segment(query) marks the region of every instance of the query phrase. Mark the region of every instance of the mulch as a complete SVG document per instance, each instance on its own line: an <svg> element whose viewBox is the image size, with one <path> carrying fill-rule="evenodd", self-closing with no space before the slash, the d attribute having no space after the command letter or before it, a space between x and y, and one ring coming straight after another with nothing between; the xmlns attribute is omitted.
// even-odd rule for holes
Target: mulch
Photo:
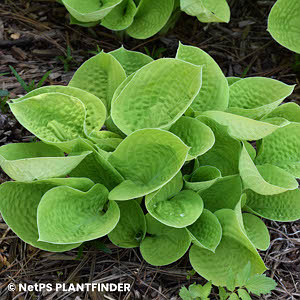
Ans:
<svg viewBox="0 0 300 300"><path fill-rule="evenodd" d="M116 34L99 26L94 28L82 28L69 25L65 9L54 0L2 0L0 7L0 90L8 90L10 99L24 95L25 91L10 71L9 65L13 66L27 84L33 80L37 83L47 71L53 70L44 84L67 84L77 67L100 49L108 52L118 48L123 44L125 48L151 54L155 58L175 56L178 42L196 46L208 52L219 64L226 76L265 76L280 80L288 84L298 84L292 96L285 101L300 102L300 56L285 49L272 40L266 29L267 16L274 1L263 1L233 0L229 1L232 15L230 24L202 24L194 18L183 14L174 28L165 36L157 35L146 40L135 40L121 33ZM143 260L138 249L121 249L114 246L106 239L102 239L100 244L87 244L83 251L73 250L62 254L42 251L24 243L11 231L0 217L0 299L93 299L179 299L178 293L181 286L195 283L205 283L204 279L193 273L187 255L174 264L163 267L153 267ZM300 299L300 247L300 222L284 223L266 221L271 234L271 244L268 250L260 252L268 268L267 275L275 279L278 284L276 290L269 295L252 299ZM84 292L75 293L65 292L8 292L6 287L10 283L23 283L32 284L41 282L45 283L76 283L95 282L99 283L124 282L132 284L130 293ZM30 142L34 137L21 126L10 113L2 96L0 116L0 145L15 142ZM0 170L0 184L10 179ZM210 299L218 299L215 289Z"/></svg>

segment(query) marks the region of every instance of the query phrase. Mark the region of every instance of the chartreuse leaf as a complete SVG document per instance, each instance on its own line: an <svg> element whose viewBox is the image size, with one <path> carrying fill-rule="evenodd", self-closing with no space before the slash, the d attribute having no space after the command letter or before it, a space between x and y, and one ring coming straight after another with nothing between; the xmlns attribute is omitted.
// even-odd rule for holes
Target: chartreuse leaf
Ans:
<svg viewBox="0 0 300 300"><path fill-rule="evenodd" d="M235 274L231 268L230 268L227 274L226 285L227 290L231 291L232 293L235 289L236 283L235 276L236 278Z"/></svg>
<svg viewBox="0 0 300 300"><path fill-rule="evenodd" d="M271 292L277 285L277 283L271 278L265 276L265 275L256 274L250 278L249 279L246 284L246 287L248 291L256 295L260 296L260 294L267 294Z"/></svg>
<svg viewBox="0 0 300 300"><path fill-rule="evenodd" d="M201 82L202 66L197 66L180 60L172 59L160 59L148 64L135 73L132 78L115 99L112 104L112 110L111 114L113 122L127 135L138 129L147 128L165 128L171 125L180 118L190 105L200 90Z"/></svg>
<svg viewBox="0 0 300 300"><path fill-rule="evenodd" d="M196 245L207 249L215 253L215 250L219 244L221 240L222 234L222 228L217 218L213 213L206 209L204 209L202 213L195 223L187 227L187 229L191 236L192 242Z"/></svg>
<svg viewBox="0 0 300 300"><path fill-rule="evenodd" d="M119 4L123 0L107 0L103 1L95 0L87 0L83 1L79 0L62 0L62 2L65 6L71 15L81 22L92 22L97 21L101 19L107 15L115 6Z"/></svg>
<svg viewBox="0 0 300 300"><path fill-rule="evenodd" d="M300 123L292 123L279 129L269 136L265 137L263 140L263 147L261 152L254 161L258 164L267 163L273 164L283 169L292 174L296 177L300 178Z"/></svg>
<svg viewBox="0 0 300 300"><path fill-rule="evenodd" d="M235 279L237 286L241 287L245 286L246 283L249 278L250 278L251 274L251 265L250 260L236 275L236 279Z"/></svg>
<svg viewBox="0 0 300 300"><path fill-rule="evenodd" d="M268 230L266 226L262 220L254 215L247 213L243 213L243 222L245 230L247 235L251 241L255 246L257 248L261 250L267 250L270 244L270 238Z"/></svg>
<svg viewBox="0 0 300 300"><path fill-rule="evenodd" d="M230 9L226 1L227 0L197 0L199 1L191 0L180 0L181 10L185 11L187 14L198 17L199 21L208 23L211 22L224 22L228 23L230 19Z"/></svg>
<svg viewBox="0 0 300 300"><path fill-rule="evenodd" d="M222 209L215 213L222 227L222 239L214 254L206 249L193 245L190 251L190 261L193 267L200 275L209 280L215 285L219 285L223 286L226 285L229 270L231 269L234 274L238 272L242 268L250 261L252 266L251 274L260 274L264 272L266 268L261 258L257 252L253 244L249 240L241 228L235 212L229 209Z"/></svg>
<svg viewBox="0 0 300 300"><path fill-rule="evenodd" d="M140 0L133 22L129 28L127 28L127 33L132 37L138 39L145 39L151 37L162 29L169 19L171 15L173 10L174 0L166 0L159 3L155 3L151 0Z"/></svg>
<svg viewBox="0 0 300 300"><path fill-rule="evenodd" d="M240 200L242 192L242 183L239 175L231 175L233 176L228 176L221 178L214 183L211 187L199 193L204 202L204 207L209 210L213 212L223 208L227 208L234 209Z"/></svg>
<svg viewBox="0 0 300 300"><path fill-rule="evenodd" d="M290 174L284 170L276 166L269 164L259 165L255 166L244 145L240 157L240 161L239 165L240 175L243 181L245 188L249 188L257 193L264 195L271 195L278 194L284 192L288 190L293 190L298 187L298 183L294 176Z"/></svg>
<svg viewBox="0 0 300 300"><path fill-rule="evenodd" d="M201 155L202 155L210 149L211 149L215 141L214 135L212 131L209 127L198 120L194 118L188 117L183 116L174 123L169 130L171 132L178 136L183 142L191 148L188 155L187 160L191 160Z"/></svg>
<svg viewBox="0 0 300 300"><path fill-rule="evenodd" d="M9 104L11 111L20 123L24 127L45 142L54 144L66 152L69 152L76 139L84 136L85 107L81 101L74 97L59 93L48 93L32 97L19 102Z"/></svg>
<svg viewBox="0 0 300 300"><path fill-rule="evenodd" d="M243 79L244 78L236 77L226 77L227 81L228 81L228 85L230 86L235 83Z"/></svg>
<svg viewBox="0 0 300 300"><path fill-rule="evenodd" d="M109 29L114 30L123 30L129 27L132 23L137 10L136 6L133 0L123 0L123 1L113 8L111 12L102 19L101 24L103 26Z"/></svg>
<svg viewBox="0 0 300 300"><path fill-rule="evenodd" d="M180 290L179 295L180 296L182 300L193 300L193 299L190 293L187 288L183 286Z"/></svg>
<svg viewBox="0 0 300 300"><path fill-rule="evenodd" d="M213 185L220 177L221 179L221 174L219 170L217 168L210 166L203 166L198 168L190 175L184 175L184 185L185 189L193 190L193 191L197 192L201 192L207 189Z"/></svg>
<svg viewBox="0 0 300 300"><path fill-rule="evenodd" d="M281 105L275 109L270 113L266 116L266 118L270 118L279 117L286 119L291 122L300 122L300 106L293 102L289 102Z"/></svg>
<svg viewBox="0 0 300 300"><path fill-rule="evenodd" d="M177 137L172 133L158 129L143 129L134 132L123 141L109 157L108 161L126 180L110 192L109 200L126 200L140 197L148 194L160 188L173 178L178 172L185 161L189 148Z"/></svg>
<svg viewBox="0 0 300 300"><path fill-rule="evenodd" d="M212 286L211 282L207 282L204 286L202 286L199 284L193 284L189 286L189 292L192 297L192 299L208 300L210 298L208 298L211 292Z"/></svg>
<svg viewBox="0 0 300 300"><path fill-rule="evenodd" d="M92 151L93 153L89 155L74 169L70 172L70 176L75 177L84 177L88 178L92 180L96 183L100 183L107 187L109 191L111 190L125 180L116 169L108 162L106 158L101 155L87 140L79 139L72 149L71 155L77 155L84 152L88 151Z"/></svg>
<svg viewBox="0 0 300 300"><path fill-rule="evenodd" d="M158 266L166 265L171 263L177 260L183 256L186 252L190 246L191 240L187 231L183 228L175 228L167 226L161 223L152 217L147 213L146 220L147 232L148 234L142 242L140 246L140 250L143 257L147 262L153 265Z"/></svg>
<svg viewBox="0 0 300 300"><path fill-rule="evenodd" d="M128 76L137 71L144 66L153 61L153 59L147 55L140 52L126 50L124 47L122 47L118 49L110 52L109 53L117 59L124 69L126 73L127 77Z"/></svg>
<svg viewBox="0 0 300 300"><path fill-rule="evenodd" d="M89 191L85 192L65 186L56 187L47 192L42 198L38 206L37 219L39 235L39 241L44 241L57 244L79 243L90 240L96 239L109 233L118 223L120 216L120 212L117 204L113 201L108 201L108 190L102 184L95 184Z"/></svg>
<svg viewBox="0 0 300 300"><path fill-rule="evenodd" d="M179 45L176 56L177 59L183 60L196 65L204 65L203 69L202 80L202 85L201 89L199 93L193 102L191 108L195 111L220 110L224 110L228 107L229 93L229 89L227 81L222 71L218 65L211 56L199 48L191 46L186 46L179 43Z"/></svg>
<svg viewBox="0 0 300 300"><path fill-rule="evenodd" d="M120 219L117 225L108 235L111 242L116 245L123 248L129 248L138 247L145 236L146 232L146 223L144 214L139 204L135 201L126 201L122 202L117 202L120 210Z"/></svg>
<svg viewBox="0 0 300 300"><path fill-rule="evenodd" d="M0 164L2 168L12 179L22 181L31 181L51 178L62 177L66 175L78 165L85 157L92 152L86 152L79 155L65 157L63 152L54 146L48 145L41 142L37 143L26 143L10 144L0 147Z"/></svg>
<svg viewBox="0 0 300 300"><path fill-rule="evenodd" d="M220 170L222 176L234 175L238 173L238 169L239 155L241 149L241 145L239 141L233 138L229 135L226 127L221 125L209 118L200 115L197 119L209 126L212 130L214 134L215 138L215 143L211 149L203 155L197 158L201 165L210 165L215 167Z"/></svg>
<svg viewBox="0 0 300 300"><path fill-rule="evenodd" d="M239 300L239 298L237 294L236 293L232 293L228 299L229 300Z"/></svg>
<svg viewBox="0 0 300 300"><path fill-rule="evenodd" d="M299 19L300 7L300 2L297 0L277 0L272 9L271 10L268 20L268 30L272 36L278 43L296 53L300 53L300 42L299 37L300 23Z"/></svg>
<svg viewBox="0 0 300 300"><path fill-rule="evenodd" d="M288 96L293 92L295 86L290 86L279 81L273 79L261 77L249 77L251 78L246 78L235 83L230 86L229 107L227 111L228 112L239 115L254 119L259 119L270 112L274 109Z"/></svg>
<svg viewBox="0 0 300 300"><path fill-rule="evenodd" d="M117 134L113 132L107 131L98 131L92 133L89 138L101 149L105 151L110 152L114 151L117 147L122 141L123 139Z"/></svg>
<svg viewBox="0 0 300 300"><path fill-rule="evenodd" d="M196 193L189 190L179 191L182 186L182 176L180 171L173 179L157 191L153 193L146 196L145 201L146 206L147 210L151 215L153 217L165 225L177 228L182 228L192 224L198 219L201 214L203 210L203 202L200 196Z"/></svg>
<svg viewBox="0 0 300 300"><path fill-rule="evenodd" d="M238 289L237 291L239 296L241 300L251 300L251 298L247 291L243 289Z"/></svg>
<svg viewBox="0 0 300 300"><path fill-rule="evenodd" d="M115 91L120 84L126 79L126 75L124 70L120 64L113 56L108 53L101 52L101 53L91 58L81 65L81 66L75 73L68 86L79 88L93 94L103 101L106 106L107 111L110 112L111 102L112 98Z"/></svg>
<svg viewBox="0 0 300 300"><path fill-rule="evenodd" d="M294 190L285 192L279 194L266 196L258 194L250 190L247 190L247 206L250 210L252 212L258 215L267 219L284 222L295 221L300 218L300 192L299 188Z"/></svg>
<svg viewBox="0 0 300 300"><path fill-rule="evenodd" d="M48 191L58 186L64 185L84 191L86 191L91 188L94 184L92 181L86 178L63 178L59 179L54 179L42 180L28 183L18 182L7 182L0 185L0 210L4 220L7 224L22 240L31 245L47 251L60 252L66 251L78 247L79 243L74 244L57 245L38 241L39 238L37 224L37 209L42 196Z"/></svg>
<svg viewBox="0 0 300 300"><path fill-rule="evenodd" d="M201 115L208 117L214 120L224 126L227 126L229 134L233 137L240 140L257 140L262 138L270 134L282 126L286 126L286 122L281 121L280 124L276 125L271 123L272 120L264 121L259 121L229 113L225 112L217 111L207 111Z"/></svg>
<svg viewBox="0 0 300 300"><path fill-rule="evenodd" d="M85 126L85 131L88 136L92 131L97 131L101 129L106 119L106 111L105 106L101 100L94 95L83 90L76 88L68 86L63 86L53 85L51 86L47 86L36 89L28 93L21 98L13 100L14 102L18 102L23 100L29 98L43 94L52 93L59 93L68 95L77 98L82 102L84 106L86 111ZM47 97L43 99L47 102Z"/></svg>

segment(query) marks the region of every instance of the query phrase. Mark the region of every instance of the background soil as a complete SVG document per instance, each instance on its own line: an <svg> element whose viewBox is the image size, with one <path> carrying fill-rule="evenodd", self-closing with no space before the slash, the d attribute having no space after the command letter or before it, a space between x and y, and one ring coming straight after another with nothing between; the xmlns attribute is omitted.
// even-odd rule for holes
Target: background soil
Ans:
<svg viewBox="0 0 300 300"><path fill-rule="evenodd" d="M287 101L300 101L300 56L285 49L272 40L266 29L267 17L274 0L265 1L229 0L232 15L230 24L202 24L192 17L182 14L175 28L164 36L157 35L146 40L135 40L121 34L117 35L99 26L94 28L83 28L69 25L65 8L52 0L0 0L0 90L8 90L10 99L26 93L9 69L9 65L13 66L27 83L33 80L38 82L47 71L52 70L45 84L67 84L75 70L81 63L101 49L107 52L118 48L123 44L125 48L151 54L155 58L166 56L175 57L178 41L199 47L209 53L219 64L226 76L264 76L274 78L289 84L299 83L294 93ZM205 282L199 275L194 274L186 256L174 264L159 268L148 265L142 258L138 249L117 249L106 238L96 243L87 243L82 251L75 250L60 254L45 252L32 247L19 240L0 217L0 299L159 299L179 299L178 293L181 286L197 282L201 283ZM267 274L277 281L278 285L275 291L260 299L300 299L300 255L300 222L288 223L267 222L271 236L271 244L268 250L260 253L269 269ZM101 293L97 292L71 293L62 292L58 293L10 292L6 288L9 283L24 283L33 284L37 282L49 283L120 282L129 282L132 286L130 293ZM33 139L30 133L23 129L9 112L5 97L2 96L0 116L0 145L13 142L28 141ZM0 183L9 180L1 170ZM215 293L210 299L217 299Z"/></svg>

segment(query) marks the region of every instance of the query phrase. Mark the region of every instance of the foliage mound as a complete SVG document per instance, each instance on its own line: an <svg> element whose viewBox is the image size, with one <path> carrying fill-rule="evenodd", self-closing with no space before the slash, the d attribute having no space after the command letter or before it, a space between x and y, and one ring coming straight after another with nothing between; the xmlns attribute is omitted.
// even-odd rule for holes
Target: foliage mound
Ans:
<svg viewBox="0 0 300 300"><path fill-rule="evenodd" d="M87 0L83 1L79 0L57 0L64 5L70 14L70 18L71 24L75 24L87 27L101 25L113 31L125 31L132 37L138 39L145 39L150 37L161 31L165 31L174 26L177 20L182 12L195 17L200 21L204 23L217 22L223 22L228 23L230 20L230 9L226 0L172 0L156 1L150 0ZM277 0L271 10L268 20L268 30L274 39L283 46L297 53L300 53L300 0Z"/></svg>
<svg viewBox="0 0 300 300"><path fill-rule="evenodd" d="M83 1L79 0L61 0L60 2L64 5L70 14L71 24L76 24L87 27L94 26L100 24L109 29L116 31L125 30L132 37L138 39L144 39L152 36L164 28L168 29L173 26L182 11L192 16L196 16L198 20L205 23L214 22L229 22L230 16L230 10L226 0L165 0L161 1L145 0L87 0Z"/></svg>
<svg viewBox="0 0 300 300"><path fill-rule="evenodd" d="M285 222L300 219L300 193L297 180L300 174L300 109L296 103L281 103L295 88L273 79L259 77L245 78L226 78L212 57L200 49L180 44L176 57L153 60L146 55L121 48L109 53L102 52L85 62L75 73L68 86L51 86L39 88L10 103L10 109L20 123L41 141L30 143L8 144L0 148L0 166L14 180L0 185L0 210L7 225L25 242L44 250L61 252L77 247L82 243L108 235L112 243L123 248L139 247L142 255L148 263L158 266L166 265L176 261L189 251L191 265L202 276L216 285L227 286L228 273L238 274L247 266L249 279L267 270L257 250L266 250L270 242L267 228L261 218ZM234 286L239 283L237 278L230 283Z"/></svg>

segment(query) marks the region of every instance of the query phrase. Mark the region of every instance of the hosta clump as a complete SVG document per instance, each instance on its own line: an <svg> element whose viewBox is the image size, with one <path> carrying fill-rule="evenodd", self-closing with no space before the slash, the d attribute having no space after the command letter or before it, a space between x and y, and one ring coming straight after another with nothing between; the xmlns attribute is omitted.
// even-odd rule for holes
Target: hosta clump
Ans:
<svg viewBox="0 0 300 300"><path fill-rule="evenodd" d="M144 39L150 37L158 32L163 28L172 26L182 11L190 15L197 17L199 21L207 23L210 22L229 22L230 16L230 10L226 0L165 0L161 1L145 0L87 0L83 1L79 0L59 0L64 5L70 14L71 24L76 24L88 27L100 24L109 29L116 31L125 30L131 36L138 39Z"/></svg>
<svg viewBox="0 0 300 300"><path fill-rule="evenodd" d="M259 77L247 78L226 78L214 60L201 49L180 44L176 58L167 58L154 61L146 55L121 48L108 54L103 52L91 58L78 69L68 86L50 86L35 90L10 104L11 110L21 124L39 138L40 142L7 145L0 148L1 167L14 180L0 186L0 209L5 222L24 241L36 247L51 251L65 251L76 247L84 242L108 235L111 242L123 248L139 247L142 255L148 263L159 266L172 263L189 251L191 264L198 273L216 285L225 286L228 273L238 274L249 263L251 270L250 276L262 273L267 269L256 249L267 250L270 241L268 231L260 217L278 221L294 221L300 217L300 193L296 179L300 174L300 107L294 103L280 104L295 88L273 79Z"/></svg>

